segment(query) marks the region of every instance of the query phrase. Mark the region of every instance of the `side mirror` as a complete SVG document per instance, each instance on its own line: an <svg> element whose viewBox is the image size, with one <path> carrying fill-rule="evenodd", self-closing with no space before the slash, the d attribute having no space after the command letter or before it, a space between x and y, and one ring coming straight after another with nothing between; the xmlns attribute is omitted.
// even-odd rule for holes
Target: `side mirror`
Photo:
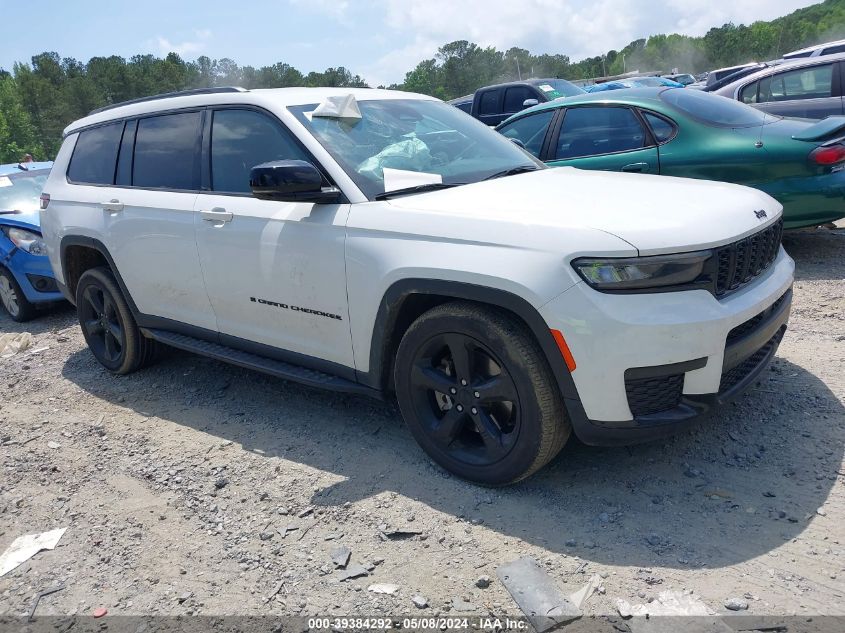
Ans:
<svg viewBox="0 0 845 633"><path fill-rule="evenodd" d="M508 137L510 141L519 147L523 149L525 149L525 145L520 139L516 138L512 138Z"/></svg>
<svg viewBox="0 0 845 633"><path fill-rule="evenodd" d="M523 101L523 108L526 108L534 106L539 104L539 100L534 98L530 98Z"/></svg>
<svg viewBox="0 0 845 633"><path fill-rule="evenodd" d="M260 199L278 201L322 203L338 202L342 193L335 187L323 187L323 177L317 168L310 162L299 160L283 160L264 163L253 167L250 172L250 187L254 196Z"/></svg>

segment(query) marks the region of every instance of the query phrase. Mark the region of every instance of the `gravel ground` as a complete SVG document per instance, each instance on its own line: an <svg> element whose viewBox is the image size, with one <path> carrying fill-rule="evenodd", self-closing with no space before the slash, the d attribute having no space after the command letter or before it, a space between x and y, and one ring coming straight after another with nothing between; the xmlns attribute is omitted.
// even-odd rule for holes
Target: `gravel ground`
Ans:
<svg viewBox="0 0 845 633"><path fill-rule="evenodd" d="M0 332L30 331L36 338L32 350L0 361L0 552L19 535L68 526L56 550L41 553L0 579L0 616L27 613L36 593L60 583L67 588L40 601L38 614L88 614L103 606L111 614L431 615L470 610L501 615L520 613L495 573L497 567L525 554L537 560L565 595L583 586L593 574L601 574L602 586L584 605L586 615L615 614L617 597L641 604L665 590L691 590L716 612L724 613L727 599L747 601L749 615L845 614L845 471L843 467L845 408L845 228L788 234L784 243L798 265L791 326L770 370L746 395L692 431L658 443L600 450L571 442L551 465L522 484L499 490L483 489L455 479L432 464L416 445L393 405L317 391L175 350L151 369L126 377L109 376L87 351L70 307L21 326L0 315ZM343 581L331 555L340 546L352 551L347 569L360 562L369 575ZM373 583L396 584L394 595L367 591ZM420 596L428 606L414 606Z"/></svg>

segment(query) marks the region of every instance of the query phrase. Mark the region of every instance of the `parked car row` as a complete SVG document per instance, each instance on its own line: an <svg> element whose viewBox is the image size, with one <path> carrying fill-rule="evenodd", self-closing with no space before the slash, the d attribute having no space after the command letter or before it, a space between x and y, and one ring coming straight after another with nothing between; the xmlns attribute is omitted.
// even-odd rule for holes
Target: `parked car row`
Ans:
<svg viewBox="0 0 845 633"><path fill-rule="evenodd" d="M724 182L553 168L482 123L431 97L384 90L328 89L235 90L214 88L107 107L71 124L40 199L43 238L59 290L75 305L85 339L95 359L112 373L129 374L154 361L158 345L177 347L305 384L382 398L395 397L412 434L433 460L461 478L498 486L527 477L556 456L572 433L589 444L618 444L659 437L690 424L752 383L772 358L788 324L794 263L779 245L784 224L781 204L761 191ZM519 119L547 123L523 143L543 158L630 152L627 162L660 166L693 132L683 103L658 104L680 89L657 89L640 103L595 109L607 95L580 96L535 107ZM590 135L602 127L628 136L600 138ZM737 103L743 113L766 116Z"/></svg>

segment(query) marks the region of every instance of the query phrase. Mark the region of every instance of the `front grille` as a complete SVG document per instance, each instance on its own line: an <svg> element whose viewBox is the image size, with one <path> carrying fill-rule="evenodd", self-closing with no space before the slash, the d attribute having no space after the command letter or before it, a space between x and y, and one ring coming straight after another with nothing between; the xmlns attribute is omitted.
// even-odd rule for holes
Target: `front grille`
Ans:
<svg viewBox="0 0 845 633"><path fill-rule="evenodd" d="M783 219L765 229L755 234L731 244L719 248L716 252L716 257L718 269L716 274L715 295L720 298L740 288L758 276L770 266L777 256L783 232Z"/></svg>
<svg viewBox="0 0 845 633"><path fill-rule="evenodd" d="M759 324L775 311L777 311L786 299L788 292L783 295L773 304L768 308L750 319L732 329L727 336L726 344L729 345L734 342L741 339L756 329Z"/></svg>
<svg viewBox="0 0 845 633"><path fill-rule="evenodd" d="M632 413L635 416L647 415L670 410L678 406L681 400L684 378L684 373L672 375L648 378L626 379L625 384L628 403Z"/></svg>
<svg viewBox="0 0 845 633"><path fill-rule="evenodd" d="M739 383L756 369L779 343L783 335L783 329L782 329L763 346L752 355L738 365L727 371L722 374L719 390L720 394L725 392L731 389Z"/></svg>

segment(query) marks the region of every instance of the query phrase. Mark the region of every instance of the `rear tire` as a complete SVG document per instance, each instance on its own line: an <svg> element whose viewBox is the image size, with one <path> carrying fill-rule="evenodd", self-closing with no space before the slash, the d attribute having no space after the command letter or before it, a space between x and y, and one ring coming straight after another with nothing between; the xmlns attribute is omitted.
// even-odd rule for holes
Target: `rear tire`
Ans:
<svg viewBox="0 0 845 633"><path fill-rule="evenodd" d="M25 322L34 318L37 313L37 307L27 299L17 281L8 269L0 267L0 302L12 319L18 322Z"/></svg>
<svg viewBox="0 0 845 633"><path fill-rule="evenodd" d="M88 270L80 277L76 290L77 313L85 340L96 359L107 369L116 374L129 374L151 363L156 356L157 346L156 342L143 336L111 271L105 268L100 267Z"/></svg>
<svg viewBox="0 0 845 633"><path fill-rule="evenodd" d="M416 440L435 462L459 477L487 486L499 486L513 483L531 475L550 461L563 447L571 432L559 391L545 357L525 325L509 314L468 302L454 302L438 306L421 315L405 333L397 351L394 373L397 398L404 418Z"/></svg>

